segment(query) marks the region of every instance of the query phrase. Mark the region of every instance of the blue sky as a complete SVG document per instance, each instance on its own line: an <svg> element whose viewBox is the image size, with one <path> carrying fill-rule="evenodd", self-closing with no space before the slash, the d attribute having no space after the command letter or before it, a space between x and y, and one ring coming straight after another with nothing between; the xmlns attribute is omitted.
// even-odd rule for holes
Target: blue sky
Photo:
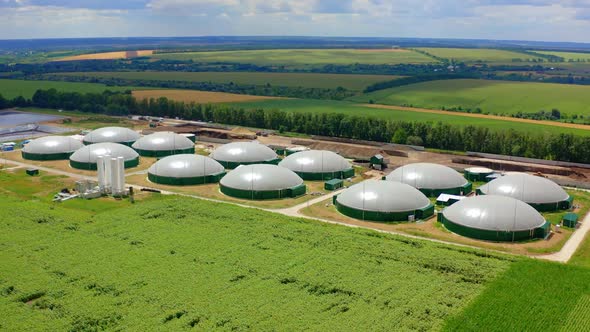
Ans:
<svg viewBox="0 0 590 332"><path fill-rule="evenodd" d="M0 0L0 39L30 38L150 36L257 35L288 35L463 38L504 39L590 42L590 0L566 0L558 1L536 0L296 0L54 0Z"/></svg>

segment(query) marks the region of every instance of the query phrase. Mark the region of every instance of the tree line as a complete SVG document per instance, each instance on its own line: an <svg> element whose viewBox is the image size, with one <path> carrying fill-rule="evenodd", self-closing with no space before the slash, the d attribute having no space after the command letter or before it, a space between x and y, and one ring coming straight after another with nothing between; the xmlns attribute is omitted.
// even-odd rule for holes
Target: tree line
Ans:
<svg viewBox="0 0 590 332"><path fill-rule="evenodd" d="M266 96L312 99L343 100L358 93L342 87L330 88L319 88L288 86L277 86L268 84L260 85L229 83L222 83L207 81L154 80L131 79L117 78L104 78L85 76L44 75L40 76L29 76L28 79L92 83L100 83L109 86L125 86L148 87L154 87L174 89L187 89L205 91Z"/></svg>
<svg viewBox="0 0 590 332"><path fill-rule="evenodd" d="M431 81L441 80L462 79L477 79L481 77L476 73L440 73L436 74L421 75L406 77L380 82L375 83L365 88L364 93L368 93L381 90L397 87L413 84Z"/></svg>
<svg viewBox="0 0 590 332"><path fill-rule="evenodd" d="M96 93L59 92L54 89L37 91L30 100L21 97L8 100L0 96L0 108L15 106L32 106L46 108L53 108L111 115L128 115L132 114L180 118L185 119L276 130L282 132L295 132L305 134L338 137L385 142L405 143L446 150L482 152L554 160L590 163L590 137L567 134L552 134L528 133L511 130L493 131L481 126L456 126L439 122L413 122L331 113L286 112L275 109L246 109L227 105L184 103L164 98L137 100L129 93L112 92Z"/></svg>

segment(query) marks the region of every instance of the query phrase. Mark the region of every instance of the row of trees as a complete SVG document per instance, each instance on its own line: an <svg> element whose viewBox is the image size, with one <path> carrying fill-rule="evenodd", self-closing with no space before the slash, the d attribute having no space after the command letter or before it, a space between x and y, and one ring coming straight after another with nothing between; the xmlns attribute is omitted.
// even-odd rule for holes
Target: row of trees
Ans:
<svg viewBox="0 0 590 332"><path fill-rule="evenodd" d="M319 99L342 100L355 95L357 93L342 87L332 88L316 88L285 86L276 86L268 84L264 85L238 84L232 82L228 83L219 83L207 81L202 82L194 81L160 80L125 79L121 78L101 78L85 76L43 75L39 76L28 77L31 79L47 79L57 81L79 82L90 83L100 83L110 86L125 86L154 87L176 89L188 89L204 91L221 92L240 94L297 98L310 99Z"/></svg>
<svg viewBox="0 0 590 332"><path fill-rule="evenodd" d="M302 67L294 66L259 65L243 63L229 63L225 62L207 63L200 63L191 61L167 60L149 61L140 58L128 60L96 60L70 61L27 64L18 64L10 65L0 64L0 72L12 73L14 77L39 74L69 72L93 72L116 71L169 71L192 72L280 72L325 73L367 74L388 75L402 75L406 76L423 74L446 70L447 65L441 64L399 64L393 65L383 64L375 65L371 64L323 65L306 66Z"/></svg>
<svg viewBox="0 0 590 332"><path fill-rule="evenodd" d="M56 108L114 115L140 114L153 116L176 117L186 119L277 130L308 134L388 142L394 141L398 143L421 144L427 147L447 150L483 152L555 160L590 163L590 138L568 134L535 134L520 132L514 130L492 131L485 127L469 126L455 126L438 122L408 122L332 113L314 113L286 112L274 109L246 109L221 105L183 103L162 98L138 101L128 93L105 92L101 94L87 94L59 92L53 89L37 91L31 100L20 99L30 106ZM0 102L4 107L13 105L17 99L9 100L0 97Z"/></svg>

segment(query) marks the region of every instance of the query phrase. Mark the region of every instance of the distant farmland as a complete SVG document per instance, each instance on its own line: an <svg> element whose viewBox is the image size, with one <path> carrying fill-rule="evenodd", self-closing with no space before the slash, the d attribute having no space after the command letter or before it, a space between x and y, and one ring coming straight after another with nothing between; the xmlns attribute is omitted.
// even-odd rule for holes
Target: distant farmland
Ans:
<svg viewBox="0 0 590 332"><path fill-rule="evenodd" d="M54 61L66 61L89 60L104 60L121 59L125 59L143 56L149 56L153 54L153 50L135 50L131 51L124 51L108 52L96 53L84 54L72 56L65 57L53 60Z"/></svg>
<svg viewBox="0 0 590 332"><path fill-rule="evenodd" d="M256 101L272 99L279 99L274 97L257 96L227 93L190 90L142 90L140 91L133 91L133 95L136 99L141 100L145 99L165 97L172 100L181 101L187 103L191 102L204 104L211 103L228 103L239 102Z"/></svg>
<svg viewBox="0 0 590 332"><path fill-rule="evenodd" d="M131 87L125 87L107 86L103 84L87 83L74 83L70 82L48 81L22 80L16 80L0 79L0 95L10 99L20 96L27 98L31 98L38 89L54 89L61 91L87 93L101 93L106 90L117 91L123 91L135 89Z"/></svg>
<svg viewBox="0 0 590 332"><path fill-rule="evenodd" d="M196 62L216 62L247 63L263 65L280 65L295 66L326 65L330 64L337 65L342 65L359 63L366 64L403 64L401 63L414 64L429 63L436 62L432 58L410 50L397 49L375 50L337 49L282 49L278 50L255 50L233 51L197 52L153 54L152 58L171 60L192 60Z"/></svg>
<svg viewBox="0 0 590 332"><path fill-rule="evenodd" d="M535 57L525 54L511 51L495 49L479 49L457 48L416 48L438 57L446 59L452 59L464 62L510 62L514 59L519 59L524 60Z"/></svg>
<svg viewBox="0 0 590 332"><path fill-rule="evenodd" d="M475 118L463 116L459 113L456 115L444 115L432 113L427 113L404 110L382 109L367 107L353 103L346 102L319 100L287 99L278 99L261 101L233 103L232 105L249 109L261 108L268 109L277 109L289 112L314 113L337 113L349 115L364 116L400 121L417 122L431 122L435 123L440 122L460 126L474 125L488 128L492 130L505 130L512 129L520 132L524 132L534 134L550 134L569 133L586 136L590 135L590 131L582 129L557 127L548 125L523 123L515 122L499 119L495 119Z"/></svg>
<svg viewBox="0 0 590 332"><path fill-rule="evenodd" d="M379 91L358 97L354 97L354 101L365 102L372 100L376 103L391 105L407 105L435 109L458 107L474 109L480 107L484 113L500 114L533 113L541 110L550 111L555 108L568 115L579 115L590 116L590 86L539 83L479 80L441 80L415 84Z"/></svg>
<svg viewBox="0 0 590 332"><path fill-rule="evenodd" d="M57 75L90 77L103 78L112 78L142 80L180 81L199 82L230 83L254 85L264 85L269 84L275 86L297 87L320 88L333 88L342 87L351 90L360 91L372 84L398 78L398 76L384 75L360 75L338 74L282 73L248 72L76 72L72 73L65 73Z"/></svg>
<svg viewBox="0 0 590 332"><path fill-rule="evenodd" d="M564 58L566 62L567 61L572 60L572 61L581 60L586 61L590 61L590 53L567 52L551 51L538 51L534 50L533 52L535 52L541 54L552 55Z"/></svg>

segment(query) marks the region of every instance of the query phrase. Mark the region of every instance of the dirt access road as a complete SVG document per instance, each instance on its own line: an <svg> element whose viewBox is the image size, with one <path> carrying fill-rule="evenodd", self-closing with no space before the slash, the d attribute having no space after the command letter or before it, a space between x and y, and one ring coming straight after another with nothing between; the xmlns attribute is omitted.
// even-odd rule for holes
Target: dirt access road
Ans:
<svg viewBox="0 0 590 332"><path fill-rule="evenodd" d="M516 118L512 117L480 114L473 113L457 112L438 110L410 107L375 104L359 104L359 106L368 107L378 109L384 109L408 111L413 112L428 113L444 115L462 116L466 117L487 119L507 121L524 123L545 125L559 127L574 129L590 130L590 125L577 124L557 122L557 121L536 120Z"/></svg>

